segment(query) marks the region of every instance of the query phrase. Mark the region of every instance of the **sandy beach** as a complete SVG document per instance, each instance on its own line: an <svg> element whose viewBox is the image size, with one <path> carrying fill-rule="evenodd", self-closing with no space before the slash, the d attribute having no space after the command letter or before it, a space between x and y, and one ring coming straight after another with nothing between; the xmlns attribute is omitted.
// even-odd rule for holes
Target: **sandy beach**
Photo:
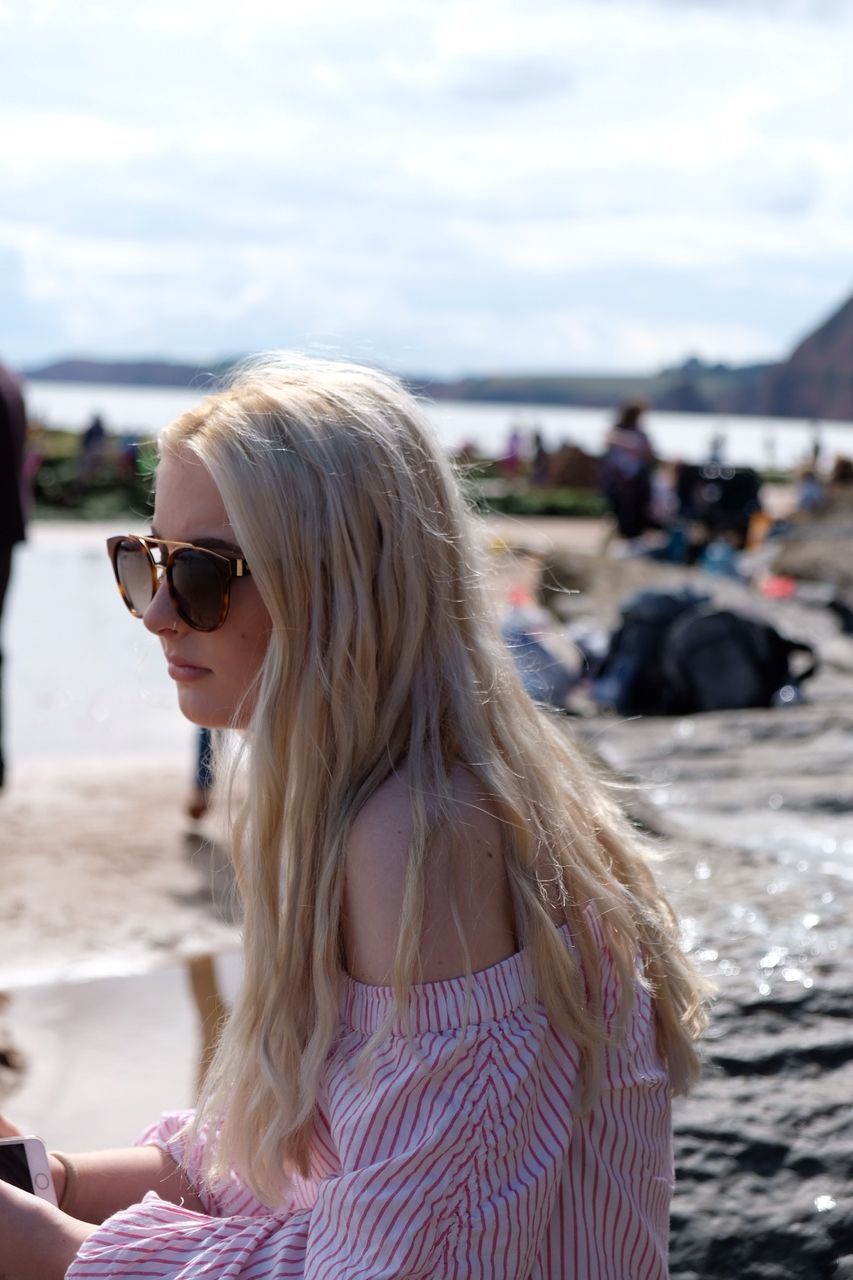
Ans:
<svg viewBox="0 0 853 1280"><path fill-rule="evenodd" d="M695 1094L676 1105L678 1186L673 1215L673 1276L694 1280L730 1275L785 1278L853 1275L853 1201L851 1197L853 1053L849 967L853 909L853 645L827 613L792 601L760 602L740 584L703 581L721 603L760 608L791 634L813 641L824 661L806 702L787 709L625 722L580 711L572 729L631 789L622 793L637 819L660 834L660 872L682 921L685 940L721 990L707 1043L707 1071ZM4 1109L58 1147L126 1143L160 1108L191 1103L208 973L199 982L198 957L215 956L215 977L226 999L239 981L238 944L218 811L193 825L184 814L192 767L192 732L180 719L155 646L121 607L110 581L99 527L42 525L18 559L6 626L9 786L0 799L4 893L0 902L0 987L9 995L1 1014L0 1098ZM533 581L535 560L507 548L568 553L584 582L581 609L603 626L613 623L618 599L635 585L684 582L688 571L599 558L606 531L601 522L494 521L487 528L500 588Z"/></svg>

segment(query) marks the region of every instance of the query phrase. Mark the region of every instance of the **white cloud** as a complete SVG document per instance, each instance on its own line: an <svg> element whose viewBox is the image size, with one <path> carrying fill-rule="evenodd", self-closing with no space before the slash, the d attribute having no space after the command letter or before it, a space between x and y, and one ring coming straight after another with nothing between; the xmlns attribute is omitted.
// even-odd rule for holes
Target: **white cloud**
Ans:
<svg viewBox="0 0 853 1280"><path fill-rule="evenodd" d="M11 182L21 185L42 175L73 173L83 167L99 172L118 164L124 166L156 153L162 144L159 135L153 130L91 114L62 112L58 110L35 111L22 119L16 111L0 111L0 133L3 137L5 172Z"/></svg>
<svg viewBox="0 0 853 1280"><path fill-rule="evenodd" d="M378 359L403 348L437 364L511 362L620 364L677 357L684 348L731 359L780 348L803 327L801 307L818 314L831 279L834 303L853 262L853 183L844 104L853 10L843 5L668 3L663 0L414 0L403 16L391 0L315 5L247 0L236 9L224 0L66 5L8 0L0 9L12 73L0 88L6 220L0 234L31 297L54 308L70 345L150 350L162 338L180 355L241 349L285 329L375 346ZM739 279L752 300L747 321L711 319L700 312L721 282ZM613 294L590 311L589 279L624 276L625 309ZM661 281L647 318L635 310L652 271ZM42 357L30 332L18 359ZM25 62L37 29L38 72ZM9 350L14 322L0 338Z"/></svg>

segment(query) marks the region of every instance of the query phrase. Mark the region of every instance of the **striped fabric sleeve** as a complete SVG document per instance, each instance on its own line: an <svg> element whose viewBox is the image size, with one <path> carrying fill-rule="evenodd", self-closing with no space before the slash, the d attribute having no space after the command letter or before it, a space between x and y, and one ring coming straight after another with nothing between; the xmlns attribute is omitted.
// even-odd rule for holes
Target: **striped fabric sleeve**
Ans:
<svg viewBox="0 0 853 1280"><path fill-rule="evenodd" d="M227 1181L210 1188L201 1171L205 1146L204 1133L192 1144L185 1129L194 1115L191 1111L167 1112L140 1135L136 1142L138 1146L148 1145L155 1146L168 1155L183 1169L202 1203L207 1214L215 1217L264 1215L269 1210L232 1171Z"/></svg>
<svg viewBox="0 0 853 1280"><path fill-rule="evenodd" d="M565 1163L572 1122L570 1102L578 1066L570 1045L555 1056L544 1015L534 1003L516 1001L505 983L476 984L462 1016L456 1005L460 983L432 984L415 1003L410 1036L396 1028L372 1057L369 1076L359 1070L358 1055L383 1014L374 995L360 995L353 983L348 1016L330 1063L323 1099L329 1135L340 1159L340 1169L318 1180L313 1205L286 1213L205 1215L160 1200L151 1192L142 1203L110 1218L87 1239L67 1274L68 1280L204 1280L390 1280L464 1276L471 1280L527 1280L540 1249Z"/></svg>

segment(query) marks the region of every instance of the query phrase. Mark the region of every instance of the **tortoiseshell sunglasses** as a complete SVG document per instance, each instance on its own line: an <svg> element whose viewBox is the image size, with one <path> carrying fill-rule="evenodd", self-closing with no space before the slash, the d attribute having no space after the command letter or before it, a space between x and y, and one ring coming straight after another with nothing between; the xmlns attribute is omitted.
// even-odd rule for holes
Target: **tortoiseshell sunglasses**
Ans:
<svg viewBox="0 0 853 1280"><path fill-rule="evenodd" d="M180 618L194 630L210 632L222 626L229 612L231 579L251 574L246 561L238 555L197 546L191 543L169 541L151 536L119 535L107 539L107 548L121 596L130 612L140 618L153 598L164 573L172 602Z"/></svg>

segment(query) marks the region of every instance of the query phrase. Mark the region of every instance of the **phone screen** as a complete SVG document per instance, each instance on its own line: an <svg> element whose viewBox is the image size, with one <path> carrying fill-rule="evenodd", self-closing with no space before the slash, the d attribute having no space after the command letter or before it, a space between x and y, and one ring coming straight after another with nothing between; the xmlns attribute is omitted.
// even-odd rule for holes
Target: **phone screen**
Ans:
<svg viewBox="0 0 853 1280"><path fill-rule="evenodd" d="M0 1179L32 1194L34 1189L30 1175L27 1157L24 1142L16 1143L0 1144Z"/></svg>

